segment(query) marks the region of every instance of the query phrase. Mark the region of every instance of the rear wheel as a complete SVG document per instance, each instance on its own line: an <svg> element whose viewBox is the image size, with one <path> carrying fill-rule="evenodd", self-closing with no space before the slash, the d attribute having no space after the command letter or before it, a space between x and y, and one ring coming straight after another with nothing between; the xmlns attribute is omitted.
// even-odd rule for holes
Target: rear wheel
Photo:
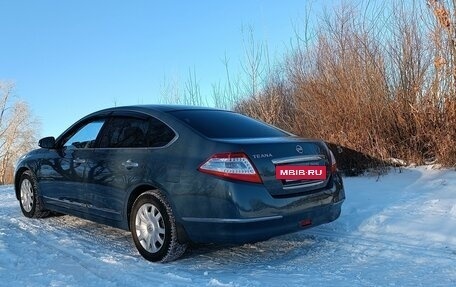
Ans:
<svg viewBox="0 0 456 287"><path fill-rule="evenodd" d="M147 260L155 262L159 261L164 262L171 261L181 256L186 251L186 244L179 243L177 237L176 223L170 206L165 197L158 191L154 190L143 193L137 198L133 204L132 211L130 217L130 228L134 242L140 254Z"/></svg>
<svg viewBox="0 0 456 287"><path fill-rule="evenodd" d="M20 205L22 212L26 217L33 218L40 218L45 217L49 215L49 211L45 210L41 201L39 195L38 185L34 175L31 171L25 171L21 176L19 184L20 194Z"/></svg>

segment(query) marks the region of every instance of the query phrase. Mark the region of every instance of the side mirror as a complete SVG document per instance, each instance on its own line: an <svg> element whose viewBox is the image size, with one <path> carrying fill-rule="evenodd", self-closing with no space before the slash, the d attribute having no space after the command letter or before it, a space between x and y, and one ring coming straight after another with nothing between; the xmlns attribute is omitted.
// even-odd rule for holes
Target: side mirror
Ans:
<svg viewBox="0 0 456 287"><path fill-rule="evenodd" d="M54 137L46 137L39 140L38 145L43 148L49 149L53 149L55 146L56 142Z"/></svg>

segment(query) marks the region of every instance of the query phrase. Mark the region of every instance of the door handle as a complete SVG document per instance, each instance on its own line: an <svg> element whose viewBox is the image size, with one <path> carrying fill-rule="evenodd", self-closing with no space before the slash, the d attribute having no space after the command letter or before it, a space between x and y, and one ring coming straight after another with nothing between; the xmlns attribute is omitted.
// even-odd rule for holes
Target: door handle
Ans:
<svg viewBox="0 0 456 287"><path fill-rule="evenodd" d="M140 165L136 162L130 161L132 160L128 160L124 162L122 162L122 166L123 166L127 169L135 168L139 166Z"/></svg>
<svg viewBox="0 0 456 287"><path fill-rule="evenodd" d="M86 162L86 160L85 159L77 158L72 161L77 164L82 164Z"/></svg>

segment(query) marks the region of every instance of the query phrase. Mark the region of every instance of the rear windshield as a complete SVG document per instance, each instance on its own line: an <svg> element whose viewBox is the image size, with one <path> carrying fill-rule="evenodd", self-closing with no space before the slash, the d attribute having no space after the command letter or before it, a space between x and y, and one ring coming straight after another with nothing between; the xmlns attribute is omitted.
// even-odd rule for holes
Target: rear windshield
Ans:
<svg viewBox="0 0 456 287"><path fill-rule="evenodd" d="M288 136L288 134L274 127L240 114L227 111L199 110L184 110L182 111L172 111L170 113L196 130L207 137L212 138L246 138L269 137L279 137Z"/></svg>

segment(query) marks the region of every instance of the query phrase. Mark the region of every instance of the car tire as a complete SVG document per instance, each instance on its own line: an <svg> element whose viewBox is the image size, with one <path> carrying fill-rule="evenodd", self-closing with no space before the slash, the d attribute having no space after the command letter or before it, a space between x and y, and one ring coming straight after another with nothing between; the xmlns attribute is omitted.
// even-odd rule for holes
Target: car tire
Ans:
<svg viewBox="0 0 456 287"><path fill-rule="evenodd" d="M39 195L39 190L38 186L37 181L34 175L31 171L26 171L20 176L19 189L19 193L20 197L19 200L22 213L27 217L32 218L41 218L49 216L50 212L44 208L43 204Z"/></svg>
<svg viewBox="0 0 456 287"><path fill-rule="evenodd" d="M178 242L176 224L172 209L165 197L158 190L153 190L142 193L133 204L130 219L130 228L135 245L141 255L146 259L153 262L166 262L174 260L183 255L186 249L187 245Z"/></svg>

